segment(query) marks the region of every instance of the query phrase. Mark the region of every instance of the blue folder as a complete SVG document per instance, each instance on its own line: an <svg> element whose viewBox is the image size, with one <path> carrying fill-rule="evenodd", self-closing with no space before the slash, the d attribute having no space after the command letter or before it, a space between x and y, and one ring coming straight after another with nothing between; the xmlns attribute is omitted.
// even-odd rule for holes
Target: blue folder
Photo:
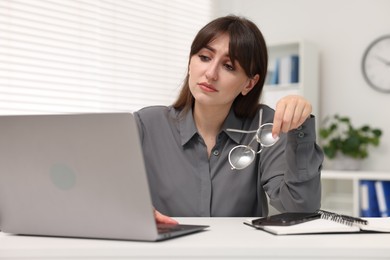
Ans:
<svg viewBox="0 0 390 260"><path fill-rule="evenodd" d="M389 217L390 215L390 181L376 181L375 185L378 204L380 215L382 217Z"/></svg>
<svg viewBox="0 0 390 260"><path fill-rule="evenodd" d="M376 191L375 184L376 181L370 180L361 180L359 186L360 184L360 216L363 217L379 217L380 215L377 197Z"/></svg>

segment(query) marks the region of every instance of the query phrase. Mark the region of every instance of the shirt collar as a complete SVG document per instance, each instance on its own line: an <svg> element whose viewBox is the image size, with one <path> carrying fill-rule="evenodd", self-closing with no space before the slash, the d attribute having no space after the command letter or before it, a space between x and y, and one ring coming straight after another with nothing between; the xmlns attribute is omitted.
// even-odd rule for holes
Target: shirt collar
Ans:
<svg viewBox="0 0 390 260"><path fill-rule="evenodd" d="M194 119L193 117L192 108L186 113L182 110L179 114L179 127L181 138L181 144L184 145L196 134L197 134L197 129L195 125Z"/></svg>
<svg viewBox="0 0 390 260"><path fill-rule="evenodd" d="M228 137L238 144L242 139L243 134L241 133L226 131L226 129L232 129L243 130L243 120L237 117L234 112L233 109L231 109L222 127L222 131L225 132Z"/></svg>
<svg viewBox="0 0 390 260"><path fill-rule="evenodd" d="M181 138L181 144L184 145L192 139L195 134L197 134L197 129L194 121L192 108L187 113L183 114L183 111L179 113L179 126ZM222 127L222 131L226 133L227 136L235 142L239 143L242 138L243 133L239 133L226 131L227 128L235 129L242 129L243 124L243 120L237 117L232 108L224 122Z"/></svg>

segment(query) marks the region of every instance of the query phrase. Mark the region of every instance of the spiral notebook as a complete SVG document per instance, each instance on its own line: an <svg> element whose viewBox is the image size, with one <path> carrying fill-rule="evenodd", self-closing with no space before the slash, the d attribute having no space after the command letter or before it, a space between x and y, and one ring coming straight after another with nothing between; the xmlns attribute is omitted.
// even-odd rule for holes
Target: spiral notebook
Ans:
<svg viewBox="0 0 390 260"><path fill-rule="evenodd" d="M390 233L390 217L384 218L358 218L327 211L320 210L314 213L303 213L297 214L295 221L290 218L291 224L285 223L281 220L279 225L274 223L270 224L262 224L263 218L248 219L243 223L257 229L263 230L276 235L310 234L322 233L347 233L370 232L375 232ZM283 220L283 215L279 214L272 217Z"/></svg>

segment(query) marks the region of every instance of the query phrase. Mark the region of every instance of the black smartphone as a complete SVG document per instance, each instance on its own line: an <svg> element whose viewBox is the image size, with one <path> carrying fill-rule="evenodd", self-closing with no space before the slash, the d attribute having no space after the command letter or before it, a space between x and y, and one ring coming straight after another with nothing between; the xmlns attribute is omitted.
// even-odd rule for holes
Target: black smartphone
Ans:
<svg viewBox="0 0 390 260"><path fill-rule="evenodd" d="M316 212L312 213L293 212L290 212L286 213L282 213L266 217L259 218L252 221L253 226L264 226L268 225L281 226L286 226L293 225L305 222L316 219L321 218L321 214Z"/></svg>

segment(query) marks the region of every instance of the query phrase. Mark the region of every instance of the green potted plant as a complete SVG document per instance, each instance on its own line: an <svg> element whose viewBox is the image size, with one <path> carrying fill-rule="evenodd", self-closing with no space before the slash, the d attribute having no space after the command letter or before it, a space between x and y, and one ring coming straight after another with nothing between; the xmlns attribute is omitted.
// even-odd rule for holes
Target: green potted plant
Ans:
<svg viewBox="0 0 390 260"><path fill-rule="evenodd" d="M326 118L323 125L320 129L321 144L325 155L328 159L333 160L341 156L347 158L352 158L359 162L363 159L368 157L369 153L368 148L371 146L378 146L380 142L380 138L382 134L381 130L377 128L373 128L366 124L361 127L357 128L352 125L349 117L343 116L339 116L337 114Z"/></svg>

